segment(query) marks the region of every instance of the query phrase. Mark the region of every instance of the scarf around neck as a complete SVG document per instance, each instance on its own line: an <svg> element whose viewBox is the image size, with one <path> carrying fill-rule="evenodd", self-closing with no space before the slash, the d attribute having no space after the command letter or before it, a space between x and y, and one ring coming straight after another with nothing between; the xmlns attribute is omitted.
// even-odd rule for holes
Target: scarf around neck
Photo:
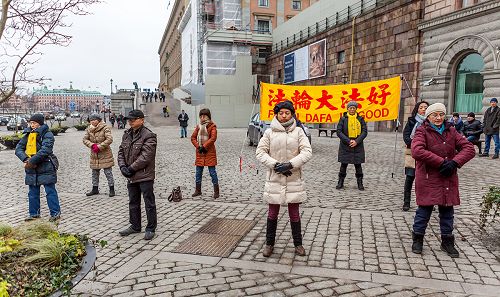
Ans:
<svg viewBox="0 0 500 297"><path fill-rule="evenodd" d="M444 131L445 127L445 124L444 123L439 127L431 123L430 122L430 126L435 129L438 133L442 135Z"/></svg>
<svg viewBox="0 0 500 297"><path fill-rule="evenodd" d="M198 141L200 145L202 145L209 139L209 135L207 129L208 124L212 122L209 120L208 120L200 123L199 126Z"/></svg>
<svg viewBox="0 0 500 297"><path fill-rule="evenodd" d="M414 139L415 132L418 127L420 127L425 120L425 117L417 113L415 117L416 123L412 130L412 131L410 135L410 139Z"/></svg>
<svg viewBox="0 0 500 297"><path fill-rule="evenodd" d="M357 114L351 115L348 113L347 112L348 120L348 137L351 138L357 138L361 133L361 125L358 119L357 118Z"/></svg>
<svg viewBox="0 0 500 297"><path fill-rule="evenodd" d="M282 123L280 123L285 129L285 130L289 131L288 130L293 123L294 123L295 119L292 117L291 119L286 122Z"/></svg>

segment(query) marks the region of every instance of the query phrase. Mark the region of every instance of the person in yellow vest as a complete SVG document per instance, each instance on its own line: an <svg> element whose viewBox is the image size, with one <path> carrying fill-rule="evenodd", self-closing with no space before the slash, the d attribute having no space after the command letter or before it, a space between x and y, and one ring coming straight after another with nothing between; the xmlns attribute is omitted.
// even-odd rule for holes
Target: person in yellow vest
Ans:
<svg viewBox="0 0 500 297"><path fill-rule="evenodd" d="M24 131L24 135L16 147L15 154L22 161L24 165L26 175L25 180L25 184L29 186L28 198L29 202L29 215L25 220L27 221L40 218L40 186L43 185L45 190L50 214L50 221L54 222L60 219L60 205L57 191L55 185L57 181L57 173L58 163L57 159L53 153L54 137L48 126L44 123L44 116L41 114L34 114L30 119L30 126Z"/></svg>

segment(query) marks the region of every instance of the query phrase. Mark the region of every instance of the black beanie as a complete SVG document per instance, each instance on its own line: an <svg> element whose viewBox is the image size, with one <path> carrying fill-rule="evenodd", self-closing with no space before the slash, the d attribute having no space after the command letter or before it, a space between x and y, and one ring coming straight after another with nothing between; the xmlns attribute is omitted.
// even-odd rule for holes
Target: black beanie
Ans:
<svg viewBox="0 0 500 297"><path fill-rule="evenodd" d="M30 122L33 121L39 123L41 125L45 124L44 123L44 115L40 114L33 114L30 118Z"/></svg>
<svg viewBox="0 0 500 297"><path fill-rule="evenodd" d="M292 102L288 100L284 101L277 104L276 104L273 110L274 114L277 115L280 110L283 109L287 109L291 111L292 115L295 114L295 110Z"/></svg>
<svg viewBox="0 0 500 297"><path fill-rule="evenodd" d="M475 114L473 112L469 112L471 113L468 113L468 117L470 117L475 118Z"/></svg>

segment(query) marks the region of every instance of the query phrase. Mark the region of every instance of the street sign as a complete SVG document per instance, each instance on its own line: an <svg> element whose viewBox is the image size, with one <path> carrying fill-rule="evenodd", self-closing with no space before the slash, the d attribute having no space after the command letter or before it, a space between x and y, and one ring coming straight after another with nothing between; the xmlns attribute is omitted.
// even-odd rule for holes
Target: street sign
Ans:
<svg viewBox="0 0 500 297"><path fill-rule="evenodd" d="M70 110L73 111L74 111L76 107L76 103L73 101L72 100L69 104Z"/></svg>

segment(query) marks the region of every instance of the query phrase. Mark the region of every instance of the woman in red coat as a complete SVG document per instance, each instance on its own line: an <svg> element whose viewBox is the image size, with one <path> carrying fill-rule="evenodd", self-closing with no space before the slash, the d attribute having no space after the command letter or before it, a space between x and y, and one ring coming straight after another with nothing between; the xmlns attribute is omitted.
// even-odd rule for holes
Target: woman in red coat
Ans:
<svg viewBox="0 0 500 297"><path fill-rule="evenodd" d="M219 198L219 184L215 166L217 165L217 157L216 153L215 142L217 139L217 127L211 120L211 113L209 109L205 108L199 111L200 124L198 124L191 137L191 141L196 149L196 159L195 163L196 169L196 187L195 192L192 197L200 196L202 194L201 189L201 185L204 166L208 167L214 188L213 198Z"/></svg>
<svg viewBox="0 0 500 297"><path fill-rule="evenodd" d="M427 225L433 210L434 205L438 205L442 243L440 248L452 257L458 257L460 253L454 248L453 224L454 206L460 204L457 169L461 167L475 156L475 151L472 144L452 127L449 122L445 122L446 109L443 103L436 103L429 106L425 113L426 120L416 131L411 145L413 157L416 161L416 178L415 187L417 208L413 226L413 240L412 251L418 254L422 253L423 239Z"/></svg>

